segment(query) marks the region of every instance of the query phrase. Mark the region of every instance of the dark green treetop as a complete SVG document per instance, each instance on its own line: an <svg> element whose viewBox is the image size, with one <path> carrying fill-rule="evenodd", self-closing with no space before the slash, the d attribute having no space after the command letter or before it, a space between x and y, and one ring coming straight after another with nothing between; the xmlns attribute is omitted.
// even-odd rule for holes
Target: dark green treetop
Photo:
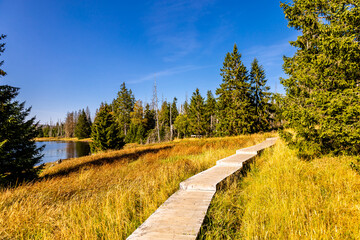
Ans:
<svg viewBox="0 0 360 240"><path fill-rule="evenodd" d="M117 94L117 98L113 100L112 106L117 121L124 135L126 135L129 127L130 126L131 118L130 114L133 110L135 102L135 98L131 90L126 88L125 82L123 82L121 86L120 90Z"/></svg>
<svg viewBox="0 0 360 240"><path fill-rule="evenodd" d="M111 149L121 149L125 144L124 137L121 136L120 130L117 122L111 108L108 104L102 104L95 118L94 122L92 126L92 131L91 136L93 140L91 147L92 152L96 152Z"/></svg>
<svg viewBox="0 0 360 240"><path fill-rule="evenodd" d="M232 53L227 53L220 74L223 78L222 83L216 91L218 98L218 118L219 122L217 126L218 135L237 135L251 132L251 128L253 123L251 114L252 104L251 106L250 85L247 70L241 60L241 55L239 52L235 43Z"/></svg>
<svg viewBox="0 0 360 240"><path fill-rule="evenodd" d="M207 93L207 97L205 103L205 116L207 123L207 135L210 136L214 135L215 131L216 121L216 100L213 95L211 91L209 90Z"/></svg>
<svg viewBox="0 0 360 240"><path fill-rule="evenodd" d="M293 57L284 57L284 71L290 77L281 80L286 90L284 110L284 116L295 133L293 137L290 133L283 134L292 146L294 146L299 150L299 154L304 157L312 157L320 154L335 153L358 154L360 150L360 47L360 6L358 1L352 0L324 1L320 0L297 0L290 4L280 3L290 26L302 32L295 41L289 43L298 50Z"/></svg>
<svg viewBox="0 0 360 240"><path fill-rule="evenodd" d="M193 94L190 101L188 117L189 121L189 129L190 133L198 135L205 135L206 133L207 125L204 99L201 95L198 88L197 88L195 92Z"/></svg>
<svg viewBox="0 0 360 240"><path fill-rule="evenodd" d="M269 130L270 126L270 102L271 98L270 87L266 85L267 81L264 69L261 65L259 65L258 61L255 57L251 65L250 77L251 91L251 96L253 107L254 123L253 128L253 132L264 131Z"/></svg>
<svg viewBox="0 0 360 240"><path fill-rule="evenodd" d="M89 117L88 119L87 115L84 110L81 110L79 114L77 122L75 128L75 136L80 139L86 138L90 137L91 133L91 124L89 121Z"/></svg>
<svg viewBox="0 0 360 240"><path fill-rule="evenodd" d="M19 93L19 88L13 87L6 85L0 85L0 183L7 183L19 180L36 177L37 173L41 168L34 168L35 165L39 163L42 156L41 153L43 147L37 148L33 139L38 136L38 123L36 123L34 117L27 120L31 108L25 108L25 103L20 103L14 99ZM5 43L0 43L0 56L4 49ZM0 77L7 75L4 70L0 70ZM1 35L0 40L4 40L5 36ZM4 63L1 60L0 66Z"/></svg>

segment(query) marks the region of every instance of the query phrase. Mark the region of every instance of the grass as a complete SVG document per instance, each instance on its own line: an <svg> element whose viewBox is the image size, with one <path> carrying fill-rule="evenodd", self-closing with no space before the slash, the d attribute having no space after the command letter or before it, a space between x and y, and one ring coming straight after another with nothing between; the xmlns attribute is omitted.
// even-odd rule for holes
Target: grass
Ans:
<svg viewBox="0 0 360 240"><path fill-rule="evenodd" d="M360 239L360 175L350 167L350 163L355 159L351 157L331 157L327 156L310 161L302 161L297 158L295 152L287 148L283 142L279 141L274 147L265 151L263 155L255 160L251 165L251 171L242 179L238 179L216 194L209 210L199 239Z"/></svg>
<svg viewBox="0 0 360 240"><path fill-rule="evenodd" d="M46 168L38 181L31 183L25 183L13 188L9 188L0 190L0 239L124 239L129 235L161 205L166 199L178 189L179 183L193 175L214 165L217 160L230 155L237 149L253 145L262 141L271 135L257 135L222 138L187 140L144 146L133 145L122 150L103 153L65 161L58 165Z"/></svg>

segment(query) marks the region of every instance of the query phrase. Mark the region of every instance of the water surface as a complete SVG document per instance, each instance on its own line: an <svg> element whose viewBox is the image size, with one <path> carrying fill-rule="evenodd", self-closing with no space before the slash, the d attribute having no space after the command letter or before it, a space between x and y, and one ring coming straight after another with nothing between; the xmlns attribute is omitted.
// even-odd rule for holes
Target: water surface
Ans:
<svg viewBox="0 0 360 240"><path fill-rule="evenodd" d="M44 154L41 163L54 162L60 159L65 159L79 157L83 156L90 155L90 147L89 143L85 142L74 142L54 141L50 141L48 142L36 142L37 147L39 147L43 145L45 145L45 147L42 153Z"/></svg>

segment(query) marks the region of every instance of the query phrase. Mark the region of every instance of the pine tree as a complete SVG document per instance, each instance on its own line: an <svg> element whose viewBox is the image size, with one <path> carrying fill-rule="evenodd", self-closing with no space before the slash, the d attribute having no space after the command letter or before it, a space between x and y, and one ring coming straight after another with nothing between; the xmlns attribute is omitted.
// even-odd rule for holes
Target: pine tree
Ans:
<svg viewBox="0 0 360 240"><path fill-rule="evenodd" d="M19 88L13 87L6 85L0 85L0 182L10 182L35 177L40 168L34 168L35 165L39 163L42 156L41 153L43 147L37 148L33 139L38 135L38 123L36 123L34 118L26 119L30 112L31 108L25 108L25 102L21 103L13 100L19 93ZM0 43L0 56L4 51L5 43ZM4 70L0 69L0 77L7 75ZM5 36L1 35L0 40L4 40ZM1 60L0 66L4 63Z"/></svg>
<svg viewBox="0 0 360 240"><path fill-rule="evenodd" d="M111 149L121 149L125 144L124 137L121 137L121 133L113 112L111 111L111 107L107 104L102 104L95 118L94 122L92 126L92 131L91 136L93 140L91 147L92 152L96 152Z"/></svg>
<svg viewBox="0 0 360 240"><path fill-rule="evenodd" d="M329 1L315 0L299 0L289 4L281 4L290 26L302 33L295 41L289 43L298 49L293 57L284 57L284 69L289 78L280 80L286 89L284 115L295 134L287 133L282 134L292 146L299 150L299 155L308 158L322 154L332 153L359 154L360 150L360 32L360 6L358 1L350 0Z"/></svg>
<svg viewBox="0 0 360 240"><path fill-rule="evenodd" d="M253 128L253 132L264 131L269 130L270 126L270 106L271 94L269 91L270 87L266 85L267 81L264 69L261 65L259 65L258 61L255 57L251 65L250 77L251 89L251 96L253 108L253 114L255 118Z"/></svg>
<svg viewBox="0 0 360 240"><path fill-rule="evenodd" d="M207 129L206 131L208 136L213 136L215 132L216 126L216 100L213 95L211 91L210 90L207 92L207 96L205 104L205 109L207 125Z"/></svg>
<svg viewBox="0 0 360 240"><path fill-rule="evenodd" d="M75 137L81 139L90 137L91 133L91 125L87 116L84 110L81 110L79 114L77 123L75 129Z"/></svg>
<svg viewBox="0 0 360 240"><path fill-rule="evenodd" d="M120 90L117 94L117 98L113 100L112 106L116 117L116 119L122 131L122 132L125 136L127 135L127 131L130 125L131 121L130 113L134 110L133 109L135 102L135 98L131 90L132 89L128 90L125 85L125 82L123 82Z"/></svg>
<svg viewBox="0 0 360 240"><path fill-rule="evenodd" d="M239 52L235 43L232 53L227 53L221 71L221 75L223 78L223 82L215 92L219 96L217 101L218 115L219 122L217 126L218 135L237 135L251 132L253 123L252 118L252 109L250 91L250 86L246 68L241 60L241 55Z"/></svg>
<svg viewBox="0 0 360 240"><path fill-rule="evenodd" d="M188 117L189 119L189 130L192 134L199 135L205 135L207 127L206 115L205 108L204 99L201 95L198 88L197 88L195 92L193 94L191 98Z"/></svg>

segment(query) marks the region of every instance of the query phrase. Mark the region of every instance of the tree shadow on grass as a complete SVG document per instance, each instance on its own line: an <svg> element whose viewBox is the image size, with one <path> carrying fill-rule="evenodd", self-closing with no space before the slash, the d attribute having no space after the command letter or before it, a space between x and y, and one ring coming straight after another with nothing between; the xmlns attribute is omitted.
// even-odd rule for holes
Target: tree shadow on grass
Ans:
<svg viewBox="0 0 360 240"><path fill-rule="evenodd" d="M86 162L77 164L77 165L62 169L54 173L50 173L43 176L38 179L40 180L49 179L57 177L61 177L66 176L72 173L77 172L81 169L85 167L91 167L102 166L102 165L122 162L123 163L129 163L139 159L142 156L151 153L156 153L160 151L170 149L174 147L174 145L169 145L171 146L166 146L158 148L152 149L154 148L148 149L138 150L132 153L126 153L114 156L106 157L106 156L96 159L91 160Z"/></svg>

